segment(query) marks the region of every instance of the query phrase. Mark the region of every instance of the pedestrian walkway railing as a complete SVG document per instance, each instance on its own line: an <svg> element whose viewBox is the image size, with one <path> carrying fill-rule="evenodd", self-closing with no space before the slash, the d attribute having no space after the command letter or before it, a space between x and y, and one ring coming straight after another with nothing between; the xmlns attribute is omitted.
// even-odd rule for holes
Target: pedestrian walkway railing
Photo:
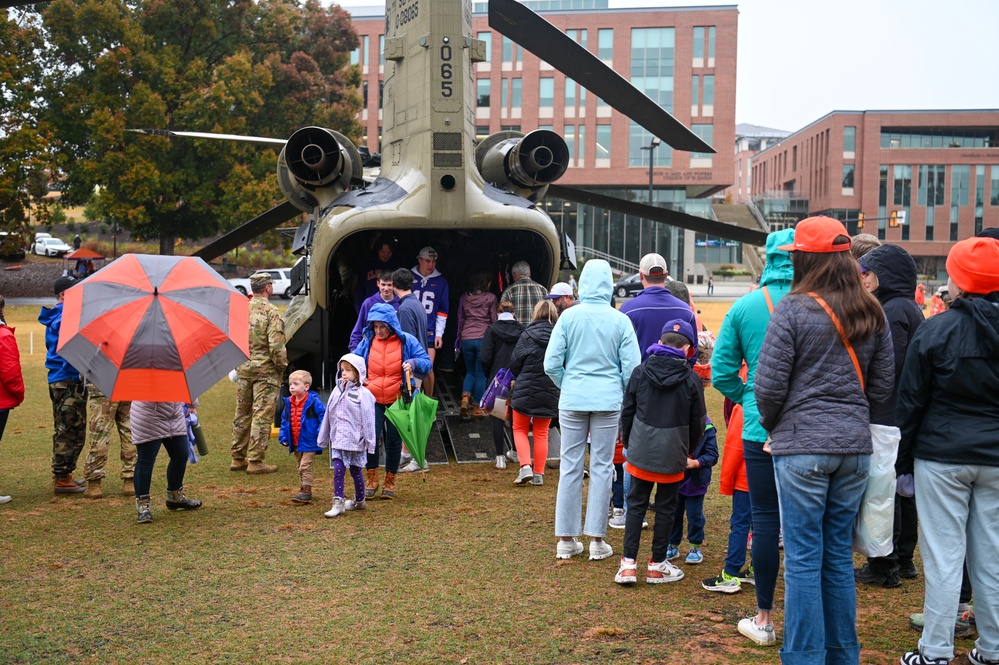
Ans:
<svg viewBox="0 0 999 665"><path fill-rule="evenodd" d="M612 268L625 273L634 273L639 272L639 265L622 258L588 247L578 245L575 247L576 255L589 258L597 258L605 260L610 264Z"/></svg>

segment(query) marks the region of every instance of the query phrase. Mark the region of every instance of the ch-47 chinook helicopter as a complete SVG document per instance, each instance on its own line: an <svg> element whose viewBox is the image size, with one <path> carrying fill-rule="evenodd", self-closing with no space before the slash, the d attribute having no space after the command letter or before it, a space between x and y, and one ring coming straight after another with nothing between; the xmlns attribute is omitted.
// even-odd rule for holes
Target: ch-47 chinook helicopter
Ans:
<svg viewBox="0 0 999 665"><path fill-rule="evenodd" d="M528 260L538 281L551 285L560 269L574 262L570 243L536 204L548 191L560 197L743 242L763 244L765 234L665 209L551 184L565 172L570 157L564 139L552 131L498 132L476 145L474 63L486 60L485 42L473 38L471 0L387 0L381 170L374 182L364 182L361 154L348 139L331 128L305 127L286 140L248 139L255 142L284 143L276 171L286 201L205 247L196 254L209 261L306 211L311 217L297 232L292 250L305 255L293 272L296 294L285 315L292 364L318 372L327 386L336 359L346 350L347 338L356 318L352 285L376 238L392 239L400 256L411 261L422 246L433 245L441 255L441 270L452 281L452 312L457 304L456 276L491 269L495 275L517 260ZM529 50L679 151L715 151L662 108L561 31L515 0L490 0L489 26ZM239 139L200 133L156 131L173 136Z"/></svg>

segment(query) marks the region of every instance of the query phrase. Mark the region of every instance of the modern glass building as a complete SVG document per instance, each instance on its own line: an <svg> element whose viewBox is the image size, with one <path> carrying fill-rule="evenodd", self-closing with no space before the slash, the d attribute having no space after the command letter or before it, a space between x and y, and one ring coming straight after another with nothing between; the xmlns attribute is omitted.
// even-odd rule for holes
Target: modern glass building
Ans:
<svg viewBox="0 0 999 665"><path fill-rule="evenodd" d="M475 65L477 104L475 115L477 141L499 131L553 130L563 135L570 151L570 168L560 183L640 202L650 202L712 218L709 196L733 184L733 163L729 151L735 140L735 88L738 9L734 6L609 9L606 0L542 0L524 3L622 75L710 144L720 148L718 154L674 152L664 143L653 149L651 135L578 84L489 27L485 3L474 4L473 33L486 43L486 61ZM549 196L540 204L575 243L580 254L607 254L636 265L644 253L656 250L668 259L673 276L705 273L704 259L720 256L717 247L726 246L724 263L741 262L741 248L693 233ZM352 60L361 67L364 107L360 118L368 130L364 140L371 152L380 152L381 101L378 93L384 76L384 12L364 16L373 8L349 9L361 43Z"/></svg>

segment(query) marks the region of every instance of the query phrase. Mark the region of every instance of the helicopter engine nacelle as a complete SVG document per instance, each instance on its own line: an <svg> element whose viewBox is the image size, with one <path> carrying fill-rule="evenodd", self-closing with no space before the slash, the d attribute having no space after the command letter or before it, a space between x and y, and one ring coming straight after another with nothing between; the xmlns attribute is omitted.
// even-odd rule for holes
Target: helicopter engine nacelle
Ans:
<svg viewBox="0 0 999 665"><path fill-rule="evenodd" d="M478 169L485 180L497 187L511 190L529 200L537 201L545 194L548 185L562 176L567 169L569 158L568 145L561 136L549 130L536 130L526 135L513 131L500 132L490 136L477 146L475 156Z"/></svg>
<svg viewBox="0 0 999 665"><path fill-rule="evenodd" d="M315 193L321 189L328 190L330 199L335 198L355 184L362 183L363 169L360 155L355 145L343 135L333 130L313 126L296 130L285 144L278 159L277 176L282 191L291 203L304 212L311 212L319 202Z"/></svg>

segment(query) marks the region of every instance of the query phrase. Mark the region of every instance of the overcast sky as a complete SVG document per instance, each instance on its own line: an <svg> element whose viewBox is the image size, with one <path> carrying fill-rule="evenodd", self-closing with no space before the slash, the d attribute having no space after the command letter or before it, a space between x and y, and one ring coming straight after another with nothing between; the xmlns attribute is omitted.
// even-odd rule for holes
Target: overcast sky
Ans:
<svg viewBox="0 0 999 665"><path fill-rule="evenodd" d="M834 110L999 109L999 0L744 0L738 3L688 0L675 6L737 5L739 9L737 107L737 122L795 131ZM610 0L610 7L674 6L660 0ZM342 0L343 7L384 5L383 0Z"/></svg>

